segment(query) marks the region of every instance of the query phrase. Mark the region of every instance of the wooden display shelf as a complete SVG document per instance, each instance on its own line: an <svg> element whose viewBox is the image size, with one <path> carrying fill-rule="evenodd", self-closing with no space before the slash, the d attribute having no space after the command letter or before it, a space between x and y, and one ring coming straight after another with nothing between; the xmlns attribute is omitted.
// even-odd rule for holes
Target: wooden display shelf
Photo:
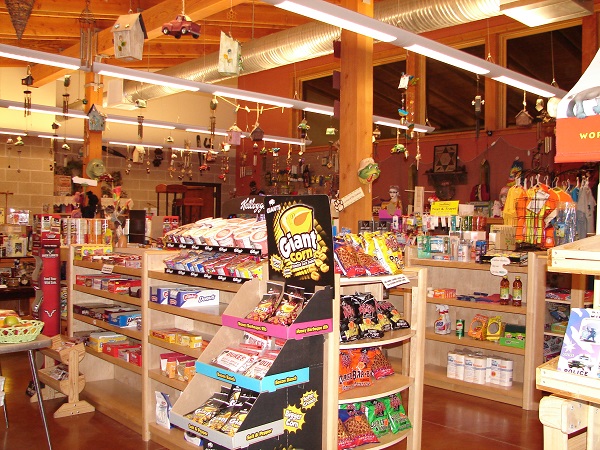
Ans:
<svg viewBox="0 0 600 450"><path fill-rule="evenodd" d="M516 406L522 407L523 403L523 384L515 381L511 387L505 387L493 384L480 384L470 383L460 380L448 378L446 375L447 368L445 367L428 364L425 367L425 373L424 382L426 385L440 388L464 394L472 395L498 402L510 404Z"/></svg>
<svg viewBox="0 0 600 450"><path fill-rule="evenodd" d="M55 369L53 367L47 367L49 368L42 369L38 371L38 375L41 382L42 382L53 389L62 393L68 392L71 384L71 380L67 378L62 380L58 380L54 378L48 373ZM76 381L73 383L76 388L77 393L81 393L84 388L85 384L85 378L83 374L79 374Z"/></svg>
<svg viewBox="0 0 600 450"><path fill-rule="evenodd" d="M82 292L88 294L122 303L130 304L136 306L141 307L142 302L140 298L138 298L127 295L112 293L104 290L94 289L86 286L78 285L74 285L73 288L74 291Z"/></svg>
<svg viewBox="0 0 600 450"><path fill-rule="evenodd" d="M454 332L444 335L435 333L432 327L428 327L425 334L426 339L441 342L452 344L459 346L463 346L489 350L494 352L507 353L524 356L525 354L525 349L505 346L502 346L497 343L489 341L482 341L473 339L466 335L466 329L465 332L465 336L461 338L457 337Z"/></svg>
<svg viewBox="0 0 600 450"><path fill-rule="evenodd" d="M545 331L544 334L544 336L551 336L564 338L564 333L562 334L549 331Z"/></svg>
<svg viewBox="0 0 600 450"><path fill-rule="evenodd" d="M142 274L142 270L138 268L130 268L122 266L117 265L113 265L112 271L111 273L140 277ZM108 265L105 263L96 262L73 260L73 266L78 267L87 268L93 270L102 271L103 266Z"/></svg>
<svg viewBox="0 0 600 450"><path fill-rule="evenodd" d="M222 320L221 316L227 307L227 304L221 303L217 306L213 306L199 307L194 309L188 308L183 308L175 306L155 303L150 301L147 308L168 314L187 318L220 326L222 324Z"/></svg>
<svg viewBox="0 0 600 450"><path fill-rule="evenodd" d="M485 263L463 262L453 261L445 261L421 258L411 258L411 266L417 265L420 266L425 266L446 268L463 269L486 271L489 272L491 264ZM505 266L509 273L522 273L526 274L528 271L528 266L521 266L514 264L510 264Z"/></svg>
<svg viewBox="0 0 600 450"><path fill-rule="evenodd" d="M176 352L191 356L197 359L202 352L202 348L192 348L167 342L163 340L150 336L149 335L148 341L149 343L173 352Z"/></svg>
<svg viewBox="0 0 600 450"><path fill-rule="evenodd" d="M195 278L187 276L173 274L169 274L159 271L150 270L148 273L148 277L154 279L192 286L197 286L209 289L213 289L231 292L237 292L243 284L241 283L233 283L224 281L203 279L204 278Z"/></svg>
<svg viewBox="0 0 600 450"><path fill-rule="evenodd" d="M340 349L364 348L369 347L373 347L387 345L404 341L413 337L415 332L409 328L410 329L395 330L386 332L382 338L378 339L365 339L344 343L340 343Z"/></svg>
<svg viewBox="0 0 600 450"><path fill-rule="evenodd" d="M366 387L361 387L355 388L340 394L338 398L338 403L342 404L366 401L391 395L395 393L400 392L412 385L414 380L398 373L378 380L373 381L373 385Z"/></svg>
<svg viewBox="0 0 600 450"><path fill-rule="evenodd" d="M199 447L184 440L184 432L182 429L175 427L168 430L160 426L153 422L149 422L148 426L151 436L151 440L171 450L198 450Z"/></svg>
<svg viewBox="0 0 600 450"><path fill-rule="evenodd" d="M410 431L406 430L395 434L389 433L383 436L378 438L380 442L370 444L362 445L358 448L361 450L379 450L391 447L393 445L399 443L406 438L409 432Z"/></svg>
<svg viewBox="0 0 600 450"><path fill-rule="evenodd" d="M119 358L114 357L105 353L98 352L86 346L86 353L87 353L105 361L140 375L142 375L142 367L136 365L128 362Z"/></svg>
<svg viewBox="0 0 600 450"><path fill-rule="evenodd" d="M82 396L95 405L97 410L117 421L139 434L142 434L142 417L140 410L142 402L142 397L141 392L126 384L113 379L103 380L88 382Z"/></svg>
<svg viewBox="0 0 600 450"><path fill-rule="evenodd" d="M63 340L67 340L67 338L61 335L57 335L52 338L52 347L39 350L40 352L49 357L64 364L69 364L71 357L71 352L76 352L77 356L77 361L80 362L85 355L85 349L83 344L78 344L71 347L65 348L61 348Z"/></svg>
<svg viewBox="0 0 600 450"><path fill-rule="evenodd" d="M129 327L120 327L114 326L105 321L78 314L73 313L73 318L79 321L84 322L97 327L120 334L125 335L131 338L138 340L142 340L142 332L135 328Z"/></svg>
<svg viewBox="0 0 600 450"><path fill-rule="evenodd" d="M182 391L186 389L188 385L188 382L182 381L175 379L170 378L163 375L160 370L156 369L149 369L148 374L149 378L171 387L180 391Z"/></svg>
<svg viewBox="0 0 600 450"><path fill-rule="evenodd" d="M508 305L502 305L494 303L474 302L465 301L454 298L439 298L427 297L427 303L434 304L444 304L450 306L474 309L507 313L527 315L527 306L525 301L521 307Z"/></svg>
<svg viewBox="0 0 600 450"><path fill-rule="evenodd" d="M537 388L543 391L550 392L568 398L592 402L596 404L600 403L600 378L588 377L564 372L557 369L559 356L537 367L536 372L536 384Z"/></svg>

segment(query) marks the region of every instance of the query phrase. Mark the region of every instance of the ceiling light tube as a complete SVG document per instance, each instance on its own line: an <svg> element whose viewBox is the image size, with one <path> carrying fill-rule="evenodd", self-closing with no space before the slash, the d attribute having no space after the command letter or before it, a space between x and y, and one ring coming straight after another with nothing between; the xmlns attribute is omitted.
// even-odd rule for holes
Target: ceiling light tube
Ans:
<svg viewBox="0 0 600 450"><path fill-rule="evenodd" d="M187 132L205 134L211 134L211 131L207 128L201 128L203 129L197 128L186 128L185 131ZM217 130L213 133L218 136L227 136L228 134L227 132L223 131L217 131Z"/></svg>
<svg viewBox="0 0 600 450"><path fill-rule="evenodd" d="M124 117L112 117L108 116L105 121L115 123L131 125L139 125L138 120L133 118L129 119ZM174 125L166 124L155 122L148 120L144 120L141 124L145 127L165 129L169 129L172 130L176 128Z"/></svg>
<svg viewBox="0 0 600 450"><path fill-rule="evenodd" d="M439 61L480 75L484 75L489 74L490 70L468 62L461 58L451 56L447 50L443 52L435 50L434 49L417 44L405 46L405 49ZM460 50L452 49L456 52L460 52ZM470 56L466 52L465 55Z"/></svg>
<svg viewBox="0 0 600 450"><path fill-rule="evenodd" d="M282 101L283 99L273 96L256 93L244 93L244 91L236 90L238 89L225 90L221 88L222 90L213 91L213 95L222 97L231 98L238 100L243 100L263 104L267 104L279 107L286 108L293 108L293 104Z"/></svg>
<svg viewBox="0 0 600 450"><path fill-rule="evenodd" d="M521 81L504 75L500 75L502 76L492 77L492 78L497 81L514 87L520 89L536 94L542 97L550 98L555 96L555 93L545 89L536 87L526 82Z"/></svg>
<svg viewBox="0 0 600 450"><path fill-rule="evenodd" d="M346 9L341 10L339 8L326 2L319 1L303 0L299 3L288 0L265 0L279 8L316 20L350 31L384 42L392 42L397 38L390 34L385 33L376 28L369 26L364 23L364 19L369 17L359 13Z"/></svg>
<svg viewBox="0 0 600 450"><path fill-rule="evenodd" d="M109 141L108 143L112 145L117 145L131 147L141 146L144 147L157 149L162 148L164 147L160 145L154 145L139 143L124 142L116 141Z"/></svg>
<svg viewBox="0 0 600 450"><path fill-rule="evenodd" d="M333 116L334 112L332 107L328 108L324 106L322 108L312 107L307 107L303 108L303 111L308 112L325 115L329 116Z"/></svg>
<svg viewBox="0 0 600 450"><path fill-rule="evenodd" d="M275 136L267 136L265 135L262 140L265 142L272 142L285 144L298 145L309 145L312 141L308 140L304 140L292 138L286 138Z"/></svg>
<svg viewBox="0 0 600 450"><path fill-rule="evenodd" d="M176 147L172 147L172 150L179 151L189 151L197 153L208 153L208 150L196 148L188 148Z"/></svg>
<svg viewBox="0 0 600 450"><path fill-rule="evenodd" d="M28 136L28 134L24 132L15 130L6 129L2 129L1 131L0 129L0 134L8 135L21 136Z"/></svg>
<svg viewBox="0 0 600 450"><path fill-rule="evenodd" d="M399 129L403 129L408 130L409 128L407 125L395 120L376 116L374 116L374 123L378 125L386 126ZM436 129L430 126L418 124L414 124L412 129L417 132L427 133L432 132Z"/></svg>
<svg viewBox="0 0 600 450"><path fill-rule="evenodd" d="M4 44L0 44L0 57L2 57L19 60L27 62L37 63L72 70L79 70L81 65L78 59L61 55L47 53L29 49L11 46Z"/></svg>
<svg viewBox="0 0 600 450"><path fill-rule="evenodd" d="M192 81L150 72L144 72L139 70L131 69L95 62L93 66L94 72L100 75L130 80L182 90L196 92L201 89Z"/></svg>
<svg viewBox="0 0 600 450"><path fill-rule="evenodd" d="M51 135L39 134L36 136L39 138L64 140L80 142L83 142L84 140L83 138L73 137L67 137L55 135Z"/></svg>

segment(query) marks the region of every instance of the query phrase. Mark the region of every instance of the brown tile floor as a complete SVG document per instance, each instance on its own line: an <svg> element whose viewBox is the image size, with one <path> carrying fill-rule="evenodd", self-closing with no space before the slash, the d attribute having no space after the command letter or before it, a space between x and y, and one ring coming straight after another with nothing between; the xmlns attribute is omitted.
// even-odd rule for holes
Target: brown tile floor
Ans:
<svg viewBox="0 0 600 450"><path fill-rule="evenodd" d="M516 407L500 404L495 405L479 398L456 394L440 389L425 387L422 450L453 450L476 449L513 450L543 450L542 427L538 419L537 411L525 411ZM157 444L143 442L139 435L117 422L98 412L58 419L52 417L53 413L64 400L56 399L45 402L53 448L57 450L114 450L160 450L165 448ZM45 436L37 404L29 402L29 398L24 393L31 377L25 353L3 355L1 359L2 373L7 378L5 389L10 428L4 429L4 416L0 412L0 448L6 450L46 449ZM400 450L405 446L399 445L394 448Z"/></svg>

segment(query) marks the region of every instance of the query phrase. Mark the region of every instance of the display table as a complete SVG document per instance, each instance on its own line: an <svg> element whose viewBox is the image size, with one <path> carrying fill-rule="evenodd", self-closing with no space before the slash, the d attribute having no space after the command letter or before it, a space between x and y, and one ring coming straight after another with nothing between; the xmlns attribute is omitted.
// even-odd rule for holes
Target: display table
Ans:
<svg viewBox="0 0 600 450"><path fill-rule="evenodd" d="M18 312L20 316L29 315L31 312L31 303L35 297L35 291L33 287L29 286L21 286L17 287L12 287L0 288L0 309L14 309L14 305L18 304ZM25 310L22 304L22 300L26 300Z"/></svg>
<svg viewBox="0 0 600 450"><path fill-rule="evenodd" d="M5 354L27 351L31 370L35 388L37 393L41 392L34 357L34 350L50 347L52 343L51 339L43 335L39 335L34 341L10 344L0 344L0 355ZM42 395L39 396L39 408L47 439L48 447L50 450L52 449L50 437L44 409Z"/></svg>

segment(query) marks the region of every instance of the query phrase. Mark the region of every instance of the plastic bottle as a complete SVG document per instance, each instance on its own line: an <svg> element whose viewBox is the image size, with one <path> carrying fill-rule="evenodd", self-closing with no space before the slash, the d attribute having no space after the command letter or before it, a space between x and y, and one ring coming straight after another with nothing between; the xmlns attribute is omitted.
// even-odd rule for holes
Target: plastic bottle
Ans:
<svg viewBox="0 0 600 450"><path fill-rule="evenodd" d="M509 280L507 276L503 276L500 283L500 305L507 305L509 304L510 292L510 284Z"/></svg>
<svg viewBox="0 0 600 450"><path fill-rule="evenodd" d="M519 276L517 276L513 282L512 303L513 306L522 306L522 281L521 281Z"/></svg>

